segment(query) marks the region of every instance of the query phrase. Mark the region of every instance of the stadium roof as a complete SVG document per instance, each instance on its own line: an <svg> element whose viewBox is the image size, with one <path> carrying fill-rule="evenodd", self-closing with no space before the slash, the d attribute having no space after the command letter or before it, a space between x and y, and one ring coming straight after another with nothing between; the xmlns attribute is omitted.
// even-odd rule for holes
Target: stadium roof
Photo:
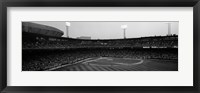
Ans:
<svg viewBox="0 0 200 93"><path fill-rule="evenodd" d="M27 28L28 29L23 29L23 31L28 32L30 32L39 34L43 34L46 35L44 34L51 36L61 36L65 33L64 32L58 29L53 27L40 24L28 22L23 22L22 25L23 26L26 28L27 27L35 28L38 29L42 29L40 31L31 29L31 30Z"/></svg>

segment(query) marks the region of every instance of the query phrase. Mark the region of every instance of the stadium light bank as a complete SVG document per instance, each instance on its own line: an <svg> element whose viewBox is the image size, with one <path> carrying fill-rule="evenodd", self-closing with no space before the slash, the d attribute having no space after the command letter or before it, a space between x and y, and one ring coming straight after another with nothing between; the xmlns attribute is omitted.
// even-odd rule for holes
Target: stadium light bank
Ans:
<svg viewBox="0 0 200 93"><path fill-rule="evenodd" d="M168 32L167 36L171 36L172 35L171 32L171 24L173 23L168 23L170 22L164 24L167 24L168 28Z"/></svg>
<svg viewBox="0 0 200 93"><path fill-rule="evenodd" d="M124 34L124 39L126 39L126 30L128 26L126 25L121 25L122 30L123 28Z"/></svg>
<svg viewBox="0 0 200 93"><path fill-rule="evenodd" d="M69 23L71 22L65 22L67 35L67 38L69 38L69 28L71 24Z"/></svg>

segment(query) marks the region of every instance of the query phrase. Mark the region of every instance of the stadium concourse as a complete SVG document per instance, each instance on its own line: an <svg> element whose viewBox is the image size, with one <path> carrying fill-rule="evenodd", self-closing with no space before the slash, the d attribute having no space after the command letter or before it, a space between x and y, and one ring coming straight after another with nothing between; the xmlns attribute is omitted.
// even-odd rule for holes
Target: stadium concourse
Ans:
<svg viewBox="0 0 200 93"><path fill-rule="evenodd" d="M112 39L100 40L102 39L94 40L84 40L80 39L68 38L61 37L64 33L53 27L45 27L42 25L31 23L23 22L22 25L22 71L66 71L178 71L178 35L168 36L160 36L146 37L136 38L116 39Z"/></svg>

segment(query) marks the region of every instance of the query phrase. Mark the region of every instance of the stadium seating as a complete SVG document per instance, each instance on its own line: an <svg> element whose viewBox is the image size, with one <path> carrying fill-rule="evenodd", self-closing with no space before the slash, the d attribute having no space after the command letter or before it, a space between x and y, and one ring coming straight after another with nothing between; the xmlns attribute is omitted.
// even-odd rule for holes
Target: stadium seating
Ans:
<svg viewBox="0 0 200 93"><path fill-rule="evenodd" d="M38 34L23 32L23 37L22 48L25 49L58 49L58 48L62 49L81 48L128 48L126 47L133 48L178 48L178 36L166 36L150 37L136 38L124 39L98 40L85 40L69 38L58 37L46 36Z"/></svg>

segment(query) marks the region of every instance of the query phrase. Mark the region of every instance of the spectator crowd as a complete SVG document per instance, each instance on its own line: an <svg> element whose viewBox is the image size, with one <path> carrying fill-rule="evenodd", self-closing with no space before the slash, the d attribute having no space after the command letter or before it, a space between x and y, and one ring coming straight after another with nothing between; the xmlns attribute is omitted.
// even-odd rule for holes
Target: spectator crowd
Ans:
<svg viewBox="0 0 200 93"><path fill-rule="evenodd" d="M139 48L137 47L144 48L178 48L178 36L162 36L137 38L119 39L98 40L86 40L69 38L57 37L45 36L33 34L31 33L23 32L22 43L22 48L25 49L61 49L80 48L100 48L105 47L122 48L126 47L133 48Z"/></svg>

